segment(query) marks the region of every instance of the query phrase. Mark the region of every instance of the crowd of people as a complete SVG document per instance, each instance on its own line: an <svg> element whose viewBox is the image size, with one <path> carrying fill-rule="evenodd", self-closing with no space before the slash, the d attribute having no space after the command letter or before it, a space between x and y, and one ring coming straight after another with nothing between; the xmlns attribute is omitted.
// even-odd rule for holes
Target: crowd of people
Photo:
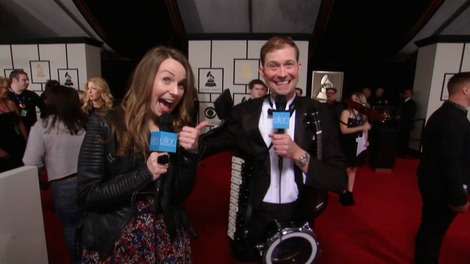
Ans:
<svg viewBox="0 0 470 264"><path fill-rule="evenodd" d="M302 96L302 90L297 87L300 72L299 49L291 38L282 36L269 39L260 50L260 73L264 81L254 79L249 85L250 99L231 108L224 123L208 133L202 133L209 124L204 121L198 124L194 118L196 98L193 71L186 57L174 48L156 47L146 53L135 68L126 94L121 103L115 105L107 82L101 77L90 78L86 83L83 94L54 80L48 81L41 97L28 89L29 81L27 73L21 70L13 70L8 79L0 77L0 165L1 172L23 165L35 165L45 175L52 190L55 211L64 225L64 235L73 263L191 263L191 239L196 235L183 205L193 189L198 163L202 158L228 149L244 158L251 177L247 195L247 213L244 217L244 237L233 251L244 250L243 256L235 254L239 261L259 261L259 245L266 241L271 225L296 224L301 227L312 220L311 200L315 193L337 192L343 205L354 205L353 188L358 167L365 158L368 145L368 134L374 125L362 107L391 115L390 101L384 97L384 88L378 88L372 98L370 89L352 93L344 105L338 101L336 87L326 88L327 103L323 104ZM468 169L470 129L464 108L470 106L470 75L465 73L454 76L449 83L449 100L431 118L424 132L423 157L419 172L420 186L423 198L423 217L416 244L416 263L437 263L442 238L457 212L467 211L468 205L465 186ZM399 140L400 152L406 153L416 110L411 89L404 89L402 103L392 112L400 128ZM175 153L150 151L151 132L164 131L178 133L178 144ZM288 127L281 129L274 127L273 112L285 112L288 116ZM322 121L322 128L311 125ZM332 150L335 142L342 147ZM333 144L319 144L323 139ZM304 121L308 115L312 122ZM41 112L37 120L37 108Z"/></svg>

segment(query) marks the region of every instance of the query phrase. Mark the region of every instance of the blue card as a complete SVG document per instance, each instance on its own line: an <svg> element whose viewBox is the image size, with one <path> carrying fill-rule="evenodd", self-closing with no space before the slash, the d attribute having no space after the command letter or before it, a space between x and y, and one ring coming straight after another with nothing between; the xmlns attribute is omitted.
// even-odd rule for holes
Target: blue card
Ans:
<svg viewBox="0 0 470 264"><path fill-rule="evenodd" d="M286 111L274 111L273 114L273 128L276 129L287 129L289 128L290 112Z"/></svg>
<svg viewBox="0 0 470 264"><path fill-rule="evenodd" d="M151 133L150 144L150 151L153 152L161 152L176 153L177 145L177 134L172 132L158 131L157 132L153 132Z"/></svg>

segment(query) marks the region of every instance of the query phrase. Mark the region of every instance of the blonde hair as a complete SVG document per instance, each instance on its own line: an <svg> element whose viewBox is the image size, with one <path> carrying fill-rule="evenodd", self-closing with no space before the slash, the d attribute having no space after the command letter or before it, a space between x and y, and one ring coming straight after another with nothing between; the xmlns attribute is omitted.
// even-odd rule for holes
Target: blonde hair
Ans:
<svg viewBox="0 0 470 264"><path fill-rule="evenodd" d="M84 90L88 91L89 87L89 83L93 83L97 87L100 94L101 99L104 103L101 109L100 110L106 111L110 110L113 106L113 97L110 90L109 86L105 80L103 78L99 77L92 77L86 82ZM90 113L93 108L93 105L91 100L90 100L88 92L86 92L85 95L83 102L82 109L85 113Z"/></svg>
<svg viewBox="0 0 470 264"><path fill-rule="evenodd" d="M146 155L148 149L149 131L147 123L149 119L155 120L151 107L151 102L154 80L162 62L170 58L176 60L185 68L186 78L184 85L184 93L182 98L172 113L174 117L172 125L174 130L178 131L185 125L191 125L191 116L194 105L195 92L193 72L189 63L185 56L180 52L174 49L166 47L158 47L150 50L145 55L134 70L130 86L122 102L121 107L124 115L122 129L116 129L116 133L119 144L118 154L121 155L131 152L140 152Z"/></svg>

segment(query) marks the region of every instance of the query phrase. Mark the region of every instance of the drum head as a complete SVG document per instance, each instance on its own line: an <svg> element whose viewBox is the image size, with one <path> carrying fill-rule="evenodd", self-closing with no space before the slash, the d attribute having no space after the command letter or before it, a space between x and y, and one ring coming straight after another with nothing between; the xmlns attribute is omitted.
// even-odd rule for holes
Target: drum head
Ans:
<svg viewBox="0 0 470 264"><path fill-rule="evenodd" d="M282 238L278 238L272 242L268 248L266 248L265 253L263 259L265 263L312 263L316 256L318 252L318 248L317 243L314 237L311 233L307 232L301 232L297 231L288 233L282 236Z"/></svg>

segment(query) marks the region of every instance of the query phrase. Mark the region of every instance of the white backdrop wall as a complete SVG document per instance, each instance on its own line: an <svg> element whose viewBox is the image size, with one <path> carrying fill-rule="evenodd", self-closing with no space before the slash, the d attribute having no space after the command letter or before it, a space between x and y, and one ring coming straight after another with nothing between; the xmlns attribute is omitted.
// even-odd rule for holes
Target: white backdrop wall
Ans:
<svg viewBox="0 0 470 264"><path fill-rule="evenodd" d="M447 82L453 74L464 71L470 71L470 43L433 43L419 48L414 82L414 95L417 105L417 113L416 118L427 120L434 111L437 110L448 97L447 88ZM411 139L419 139L422 131L422 126L417 123L412 133ZM418 141L415 140L411 146L418 150Z"/></svg>
<svg viewBox="0 0 470 264"><path fill-rule="evenodd" d="M235 104L240 103L244 98L248 98L248 83L253 79L262 79L259 74L260 49L267 40L190 40L188 44L188 56L194 72L196 85L198 92L198 98L200 102L199 117L202 120L207 119L214 123L218 123L219 121L213 109L213 101L226 89L230 89ZM308 41L295 41L299 48L299 60L301 64L298 86L303 90L303 94L306 94L308 56Z"/></svg>
<svg viewBox="0 0 470 264"><path fill-rule="evenodd" d="M37 167L27 166L26 166L0 173L0 263L4 264L17 263L31 263L44 264L48 263L48 259L44 227Z"/></svg>
<svg viewBox="0 0 470 264"><path fill-rule="evenodd" d="M101 76L101 47L85 43L64 43L44 44L38 43L36 44L0 44L0 75L8 77L10 72L14 69L22 69L27 72L30 80L30 84L29 89L40 94L44 89L45 82L50 79L58 80L62 84L82 90L87 79L96 76Z"/></svg>

